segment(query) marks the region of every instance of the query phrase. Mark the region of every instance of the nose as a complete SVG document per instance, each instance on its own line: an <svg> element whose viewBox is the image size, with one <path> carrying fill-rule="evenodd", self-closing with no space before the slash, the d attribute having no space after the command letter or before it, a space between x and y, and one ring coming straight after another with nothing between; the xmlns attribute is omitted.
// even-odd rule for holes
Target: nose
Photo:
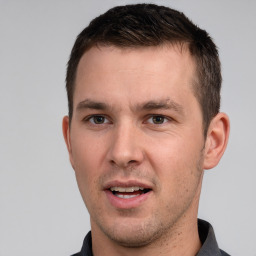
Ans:
<svg viewBox="0 0 256 256"><path fill-rule="evenodd" d="M108 152L108 158L111 164L116 166L120 168L125 168L136 165L140 165L144 158L144 153L142 149L143 147L141 143L141 135L139 129L133 125L129 124L120 125L113 130L111 140L111 145Z"/></svg>

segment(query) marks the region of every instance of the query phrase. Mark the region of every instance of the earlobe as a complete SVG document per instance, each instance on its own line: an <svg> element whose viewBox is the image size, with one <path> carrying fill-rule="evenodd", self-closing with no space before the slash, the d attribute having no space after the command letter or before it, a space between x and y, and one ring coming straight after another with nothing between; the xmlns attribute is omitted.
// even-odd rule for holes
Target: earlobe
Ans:
<svg viewBox="0 0 256 256"><path fill-rule="evenodd" d="M218 113L212 120L209 126L205 145L204 169L210 169L216 166L219 162L222 156L223 155L227 145L229 135L230 125L228 116L224 113Z"/></svg>
<svg viewBox="0 0 256 256"><path fill-rule="evenodd" d="M64 138L67 148L69 155L70 161L73 168L72 154L72 151L70 139L70 131L69 122L69 118L68 116L64 116L62 123L62 129Z"/></svg>

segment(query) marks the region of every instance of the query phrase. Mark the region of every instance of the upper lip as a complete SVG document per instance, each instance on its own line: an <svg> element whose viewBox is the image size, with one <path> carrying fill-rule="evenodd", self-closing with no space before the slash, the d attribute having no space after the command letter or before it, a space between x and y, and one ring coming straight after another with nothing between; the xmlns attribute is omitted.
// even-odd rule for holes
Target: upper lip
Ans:
<svg viewBox="0 0 256 256"><path fill-rule="evenodd" d="M107 190L111 188L112 187L122 187L126 188L131 187L138 187L146 189L152 189L152 186L147 183L139 181L134 180L122 181L118 180L114 180L112 181L106 182L103 187L104 190Z"/></svg>

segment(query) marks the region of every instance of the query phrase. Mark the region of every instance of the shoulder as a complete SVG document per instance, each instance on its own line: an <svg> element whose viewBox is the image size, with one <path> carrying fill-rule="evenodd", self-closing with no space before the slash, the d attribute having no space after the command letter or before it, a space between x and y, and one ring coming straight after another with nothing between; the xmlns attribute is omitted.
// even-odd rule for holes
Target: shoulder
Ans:
<svg viewBox="0 0 256 256"><path fill-rule="evenodd" d="M202 246L200 250L197 255L198 256L208 256L212 255L225 256L231 256L219 248L215 235L213 228L210 223L207 222L203 220L198 219L198 229L199 235L202 245Z"/></svg>
<svg viewBox="0 0 256 256"><path fill-rule="evenodd" d="M81 251L75 254L71 255L72 256L93 256L92 251L92 243L91 232L88 232L88 233L84 239Z"/></svg>
<svg viewBox="0 0 256 256"><path fill-rule="evenodd" d="M230 256L230 254L228 254L224 251L220 249L221 255L222 256Z"/></svg>

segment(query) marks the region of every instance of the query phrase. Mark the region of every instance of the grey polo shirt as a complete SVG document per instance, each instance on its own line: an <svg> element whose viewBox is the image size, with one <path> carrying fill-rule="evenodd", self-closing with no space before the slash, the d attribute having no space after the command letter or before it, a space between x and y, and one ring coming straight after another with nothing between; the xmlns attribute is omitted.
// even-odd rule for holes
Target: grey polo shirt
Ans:
<svg viewBox="0 0 256 256"><path fill-rule="evenodd" d="M230 255L220 249L219 249L215 236L213 228L209 223L203 220L198 219L198 224L199 236L202 244L201 248L196 256L230 256ZM84 240L81 252L77 253L71 256L93 256L92 251L92 243L91 232L89 232L86 236Z"/></svg>

